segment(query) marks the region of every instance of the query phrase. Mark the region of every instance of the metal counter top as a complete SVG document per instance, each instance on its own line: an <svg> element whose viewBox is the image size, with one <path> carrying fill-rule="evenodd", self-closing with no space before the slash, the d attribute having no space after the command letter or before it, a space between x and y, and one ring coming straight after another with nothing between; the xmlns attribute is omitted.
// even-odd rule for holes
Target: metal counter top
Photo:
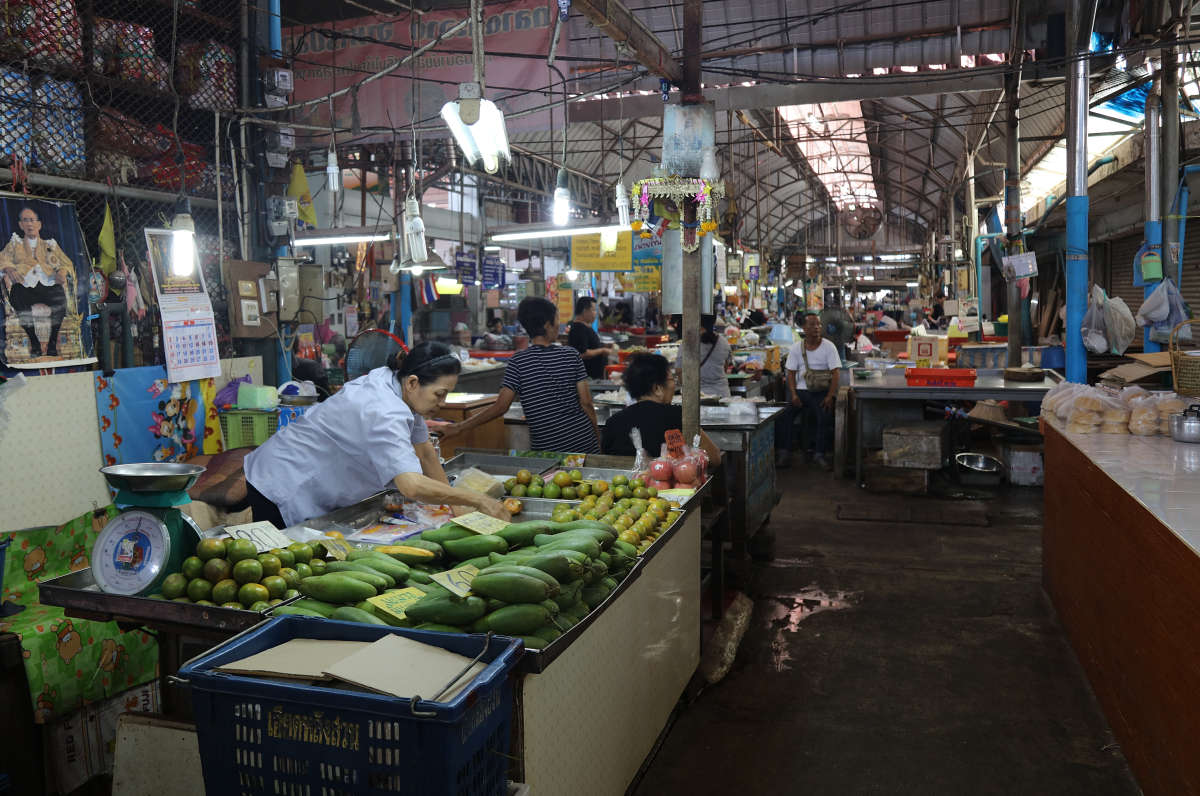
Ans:
<svg viewBox="0 0 1200 796"><path fill-rule="evenodd" d="M768 404L756 403L754 417L748 414L735 414L726 406L701 406L700 426L706 430L726 430L730 431L753 430L775 420L777 415L787 407L780 404ZM526 421L520 402L514 402L504 417L505 424L524 425ZM595 408L599 425L603 427L609 417L625 407L607 404L597 404Z"/></svg>
<svg viewBox="0 0 1200 796"><path fill-rule="evenodd" d="M1026 382L1005 380L1001 370L978 370L974 386L954 387L909 386L906 382L903 369L894 368L882 372L882 376L862 378L852 374L849 385L858 397L869 400L890 398L939 400L944 399L971 400L1020 400L1039 401L1054 386L1063 378L1052 371L1040 382Z"/></svg>

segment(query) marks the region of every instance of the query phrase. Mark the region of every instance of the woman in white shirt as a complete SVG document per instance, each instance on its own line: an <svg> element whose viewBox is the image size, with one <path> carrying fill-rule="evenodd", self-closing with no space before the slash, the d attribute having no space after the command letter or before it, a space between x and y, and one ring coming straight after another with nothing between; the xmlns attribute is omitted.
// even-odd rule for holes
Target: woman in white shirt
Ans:
<svg viewBox="0 0 1200 796"><path fill-rule="evenodd" d="M387 364L347 383L341 390L271 437L244 460L247 491L255 521L268 520L284 528L357 502L394 485L406 497L424 503L470 507L504 520L511 518L500 502L483 494L450 486L423 418L433 416L456 383L462 364L446 344L427 342L416 345L408 355L396 354Z"/></svg>
<svg viewBox="0 0 1200 796"><path fill-rule="evenodd" d="M700 319L702 330L700 338L700 392L705 395L721 397L731 397L731 392L725 369L732 356L730 345L724 337L715 332L715 315L702 314ZM682 351L677 354L675 365L677 372L681 369Z"/></svg>
<svg viewBox="0 0 1200 796"><path fill-rule="evenodd" d="M786 361L787 381L790 402L801 415L805 438L817 463L827 469L831 468L827 457L832 447L833 413L839 382L839 371L842 365L841 356L833 342L822 337L820 318L816 313L807 313L804 319L804 338L791 347Z"/></svg>

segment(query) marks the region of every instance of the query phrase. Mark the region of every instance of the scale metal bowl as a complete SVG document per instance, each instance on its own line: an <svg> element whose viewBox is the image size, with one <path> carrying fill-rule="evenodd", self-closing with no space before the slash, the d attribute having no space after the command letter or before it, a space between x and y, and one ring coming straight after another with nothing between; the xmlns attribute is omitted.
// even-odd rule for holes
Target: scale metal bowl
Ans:
<svg viewBox="0 0 1200 796"><path fill-rule="evenodd" d="M115 465L100 468L100 472L105 478L109 485L117 489L133 492L182 492L190 488L205 470L204 466L167 462L140 463Z"/></svg>

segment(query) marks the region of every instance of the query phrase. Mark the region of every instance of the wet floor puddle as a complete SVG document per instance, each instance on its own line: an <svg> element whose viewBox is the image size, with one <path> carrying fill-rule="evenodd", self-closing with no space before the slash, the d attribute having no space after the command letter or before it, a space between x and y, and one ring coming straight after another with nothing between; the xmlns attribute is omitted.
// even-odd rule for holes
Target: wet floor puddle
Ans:
<svg viewBox="0 0 1200 796"><path fill-rule="evenodd" d="M777 672L790 669L791 656L788 647L787 635L797 632L802 621L815 614L827 611L842 610L853 606L857 594L841 591L828 593L815 586L811 586L792 594L776 596L766 621L771 633L772 660Z"/></svg>

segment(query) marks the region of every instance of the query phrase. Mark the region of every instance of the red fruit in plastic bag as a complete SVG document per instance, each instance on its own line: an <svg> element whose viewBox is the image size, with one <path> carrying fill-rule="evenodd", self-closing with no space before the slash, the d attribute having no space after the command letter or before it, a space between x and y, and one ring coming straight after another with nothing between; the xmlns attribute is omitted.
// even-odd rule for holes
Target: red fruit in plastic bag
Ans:
<svg viewBox="0 0 1200 796"><path fill-rule="evenodd" d="M673 478L674 472L671 460L659 458L655 460L651 463L649 472L652 479L656 481L669 481Z"/></svg>
<svg viewBox="0 0 1200 796"><path fill-rule="evenodd" d="M661 492L661 491L674 488L672 482L668 480L653 480L648 483L648 486L652 487Z"/></svg>
<svg viewBox="0 0 1200 796"><path fill-rule="evenodd" d="M694 459L689 457L674 461L673 473L675 480L681 484L692 484L697 480L698 474L698 470L697 465Z"/></svg>

